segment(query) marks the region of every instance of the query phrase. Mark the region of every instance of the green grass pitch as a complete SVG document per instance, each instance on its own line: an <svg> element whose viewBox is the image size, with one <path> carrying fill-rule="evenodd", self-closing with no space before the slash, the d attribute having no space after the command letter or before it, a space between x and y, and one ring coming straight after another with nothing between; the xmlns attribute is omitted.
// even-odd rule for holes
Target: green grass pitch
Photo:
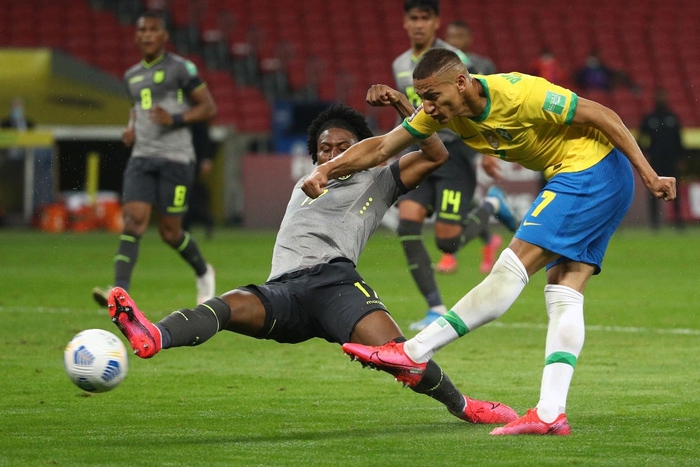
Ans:
<svg viewBox="0 0 700 467"><path fill-rule="evenodd" d="M80 329L103 328L122 336L106 314L91 301L91 287L110 284L117 236L105 233L50 235L32 231L0 230L0 368L3 388L0 399L0 466L308 466L427 466L450 465L499 466L583 466L700 465L700 304L700 250L696 225L682 232L621 229L612 240L601 274L590 281L586 296L586 341L571 387L567 411L573 432L572 437L490 437L491 427L469 425L450 415L439 403L404 388L385 373L365 370L342 354L340 347L320 340L287 346L223 332L199 347L168 350L147 361L131 355L129 373L123 383L111 392L93 395L82 392L69 381L63 370L62 355L65 345ZM461 390L472 397L503 401L522 413L537 403L547 322L543 299L544 274L539 272L507 315L442 349L435 357ZM140 308L155 321L178 308L192 306L195 298L194 277L184 262L149 230L143 241L131 291ZM383 299L402 328L422 317L426 307L410 278L395 236L381 230L371 241L357 268ZM217 269L217 292L267 279L274 233L220 229L210 241L199 232L200 247ZM453 304L482 278L478 270L480 245L477 240L459 253L459 272L438 278L447 306ZM429 229L425 235L435 261L438 257Z"/></svg>

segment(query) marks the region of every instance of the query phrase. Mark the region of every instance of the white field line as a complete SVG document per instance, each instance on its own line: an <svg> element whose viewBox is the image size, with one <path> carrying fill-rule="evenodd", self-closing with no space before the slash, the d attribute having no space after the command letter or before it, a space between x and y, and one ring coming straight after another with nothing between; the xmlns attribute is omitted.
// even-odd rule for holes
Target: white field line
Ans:
<svg viewBox="0 0 700 467"><path fill-rule="evenodd" d="M12 306L0 306L0 313L25 313L48 314L68 314L87 311L85 309L79 309L63 307L62 308L52 307L34 307ZM106 309L97 309L98 314L108 314Z"/></svg>
<svg viewBox="0 0 700 467"><path fill-rule="evenodd" d="M614 326L586 325L586 331L595 332L607 332L628 333L678 335L700 335L700 330L696 329L674 328L656 328L621 326ZM77 311L69 308L33 307L8 306L0 306L0 313L39 313L67 314ZM509 329L528 329L547 330L547 324L525 323L504 323L496 321L486 325L488 326ZM101 314L107 314L105 310L97 310Z"/></svg>
<svg viewBox="0 0 700 467"><path fill-rule="evenodd" d="M624 333L657 334L686 335L700 335L700 330L696 329L672 328L649 328L645 327L615 326L586 325L586 331L597 332L613 332ZM497 321L488 324L487 326L491 326L508 329L530 329L547 330L547 324L519 323L502 323Z"/></svg>

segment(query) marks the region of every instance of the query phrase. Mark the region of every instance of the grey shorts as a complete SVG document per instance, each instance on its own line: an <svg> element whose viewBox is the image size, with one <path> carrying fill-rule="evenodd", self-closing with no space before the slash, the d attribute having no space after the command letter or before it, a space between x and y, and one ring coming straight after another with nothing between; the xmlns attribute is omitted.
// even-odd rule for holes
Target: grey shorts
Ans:
<svg viewBox="0 0 700 467"><path fill-rule="evenodd" d="M187 210L190 188L194 180L195 172L195 163L179 163L160 158L148 157L131 157L128 162L123 179L123 187L122 202L137 201L145 202L157 207L158 211L163 215L182 216Z"/></svg>
<svg viewBox="0 0 700 467"><path fill-rule="evenodd" d="M287 273L276 279L261 285L250 285L239 288L256 295L262 302L266 311L265 326L257 338L274 340L281 343L298 343L314 338L322 338L333 343L347 343L357 323L367 314L375 310L387 310L379 297L363 280L350 260L335 261Z"/></svg>

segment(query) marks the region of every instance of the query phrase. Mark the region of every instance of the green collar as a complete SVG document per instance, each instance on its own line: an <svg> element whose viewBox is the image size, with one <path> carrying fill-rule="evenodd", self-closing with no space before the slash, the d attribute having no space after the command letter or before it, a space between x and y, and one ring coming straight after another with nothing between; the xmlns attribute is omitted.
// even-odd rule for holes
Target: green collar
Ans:
<svg viewBox="0 0 700 467"><path fill-rule="evenodd" d="M470 118L475 121L480 122L486 119L490 113L491 105L492 101L491 100L489 88L487 83L485 79L481 78L475 78L481 83L484 89L486 100L486 105L483 111L480 116Z"/></svg>
<svg viewBox="0 0 700 467"><path fill-rule="evenodd" d="M150 68L154 66L164 60L165 57L167 52L164 52L164 53L149 63L142 59L141 64L144 68Z"/></svg>

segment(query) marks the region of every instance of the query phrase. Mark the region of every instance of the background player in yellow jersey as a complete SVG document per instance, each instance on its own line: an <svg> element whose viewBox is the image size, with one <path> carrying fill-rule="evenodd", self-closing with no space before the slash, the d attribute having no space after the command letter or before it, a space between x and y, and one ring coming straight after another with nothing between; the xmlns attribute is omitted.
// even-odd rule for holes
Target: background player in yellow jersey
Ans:
<svg viewBox="0 0 700 467"><path fill-rule="evenodd" d="M427 360L438 350L456 339L501 316L518 297L533 274L546 268L545 304L549 319L545 350L545 362L538 405L524 416L492 431L492 435L533 434L567 435L571 432L565 411L567 396L575 365L584 342L583 294L588 280L601 271L602 260L610 238L631 205L634 190L633 165L654 197L669 201L676 197L676 180L672 177L661 177L649 165L633 137L614 111L537 77L516 73L472 77L456 54L444 49L432 49L423 56L413 74L415 88L423 101L422 107L390 133L361 142L339 157L317 167L302 187L309 196L318 196L329 178L343 175L351 166L373 166L441 128L448 127L457 133L464 142L479 151L544 173L547 183L533 203L508 247L500 256L489 275L466 295L446 314L404 343L373 347L351 344L342 346L346 353L393 374L402 381L421 372Z"/></svg>

